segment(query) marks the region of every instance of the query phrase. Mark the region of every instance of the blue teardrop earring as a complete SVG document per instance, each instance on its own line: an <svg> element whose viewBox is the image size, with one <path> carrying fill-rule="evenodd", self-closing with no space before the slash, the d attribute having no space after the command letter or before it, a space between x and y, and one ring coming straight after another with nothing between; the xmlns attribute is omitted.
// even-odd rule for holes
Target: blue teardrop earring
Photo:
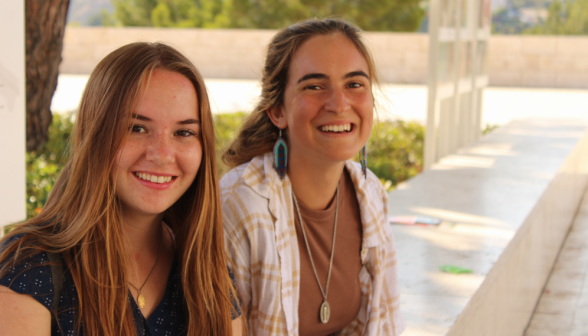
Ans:
<svg viewBox="0 0 588 336"><path fill-rule="evenodd" d="M280 178L282 181L284 178L286 173L287 163L287 146L282 137L282 131L283 130L279 129L279 135L278 139L275 144L273 149L274 159L274 167Z"/></svg>
<svg viewBox="0 0 588 336"><path fill-rule="evenodd" d="M364 178L367 178L367 145L368 144L364 145L361 151L361 160L360 158L362 168L362 172L364 176Z"/></svg>

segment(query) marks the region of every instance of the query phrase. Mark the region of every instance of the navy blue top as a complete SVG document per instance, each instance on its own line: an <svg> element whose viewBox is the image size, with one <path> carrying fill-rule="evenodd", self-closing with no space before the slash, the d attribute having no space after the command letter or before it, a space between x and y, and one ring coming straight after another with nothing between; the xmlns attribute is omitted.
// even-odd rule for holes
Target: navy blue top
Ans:
<svg viewBox="0 0 588 336"><path fill-rule="evenodd" d="M168 279L164 296L147 320L142 314L130 292L128 300L132 310L138 335L169 336L185 334L186 328L183 300L181 294L180 268L178 262L174 261ZM25 262L12 267L4 277L0 279L0 285L7 287L16 293L30 295L49 310L53 310L54 287L52 280L52 272L48 256L44 252L35 255ZM58 311L58 324L53 324L51 335L83 335L82 329L78 334L74 329L77 292L70 273L64 268L63 283ZM237 302L233 297L233 304L237 314L232 313L233 320L242 314ZM235 282L234 276L229 268L230 278Z"/></svg>

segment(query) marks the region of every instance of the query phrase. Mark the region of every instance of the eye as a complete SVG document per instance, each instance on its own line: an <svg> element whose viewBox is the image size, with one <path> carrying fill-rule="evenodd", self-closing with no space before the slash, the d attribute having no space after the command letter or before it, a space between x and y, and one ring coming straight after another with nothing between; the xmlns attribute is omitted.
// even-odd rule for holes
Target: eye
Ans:
<svg viewBox="0 0 588 336"><path fill-rule="evenodd" d="M364 84L359 82L353 82L349 84L348 83L348 87L353 88L359 88L364 86Z"/></svg>
<svg viewBox="0 0 588 336"><path fill-rule="evenodd" d="M305 89L310 90L320 90L321 88L321 86L313 84L311 85L305 86L304 90Z"/></svg>
<svg viewBox="0 0 588 336"><path fill-rule="evenodd" d="M188 137L197 135L197 133L191 130L180 130L176 132L176 136L177 135L181 137Z"/></svg>
<svg viewBox="0 0 588 336"><path fill-rule="evenodd" d="M147 132L144 126L138 125L131 125L131 127L130 128L132 133L145 133Z"/></svg>

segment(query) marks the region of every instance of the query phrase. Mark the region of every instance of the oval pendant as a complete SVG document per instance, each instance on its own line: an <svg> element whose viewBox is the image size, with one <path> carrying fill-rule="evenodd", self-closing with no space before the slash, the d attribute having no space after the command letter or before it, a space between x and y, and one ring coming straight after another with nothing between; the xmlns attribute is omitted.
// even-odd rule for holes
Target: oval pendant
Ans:
<svg viewBox="0 0 588 336"><path fill-rule="evenodd" d="M144 296L141 294L139 294L137 298L137 304L140 309L142 309L144 308L146 304Z"/></svg>
<svg viewBox="0 0 588 336"><path fill-rule="evenodd" d="M324 324L328 323L328 322L330 318L330 306L329 304L325 299L324 302L321 304L319 313L320 317L320 321Z"/></svg>

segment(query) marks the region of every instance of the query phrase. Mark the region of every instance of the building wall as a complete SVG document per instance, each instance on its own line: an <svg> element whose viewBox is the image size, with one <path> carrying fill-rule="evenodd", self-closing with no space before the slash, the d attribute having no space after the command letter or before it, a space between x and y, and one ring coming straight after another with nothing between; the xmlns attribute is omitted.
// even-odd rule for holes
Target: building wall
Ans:
<svg viewBox="0 0 588 336"><path fill-rule="evenodd" d="M1 5L0 16L0 42L2 46L2 52L0 52L0 144L0 174L3 178L2 185L0 189L0 236L2 236L2 226L26 219L25 140L25 59L24 0L12 0Z"/></svg>
<svg viewBox="0 0 588 336"><path fill-rule="evenodd" d="M111 51L122 45L136 41L159 41L171 44L187 55L207 78L259 79L266 46L275 34L275 30L215 30L193 29L145 28L68 27L66 31L61 72L71 74L89 74L99 60ZM490 85L497 86L575 88L588 88L588 37L554 36L510 36L494 35L490 40L488 63ZM428 51L429 44L427 34L411 33L392 33L372 32L365 35L383 82L402 84L426 84Z"/></svg>

